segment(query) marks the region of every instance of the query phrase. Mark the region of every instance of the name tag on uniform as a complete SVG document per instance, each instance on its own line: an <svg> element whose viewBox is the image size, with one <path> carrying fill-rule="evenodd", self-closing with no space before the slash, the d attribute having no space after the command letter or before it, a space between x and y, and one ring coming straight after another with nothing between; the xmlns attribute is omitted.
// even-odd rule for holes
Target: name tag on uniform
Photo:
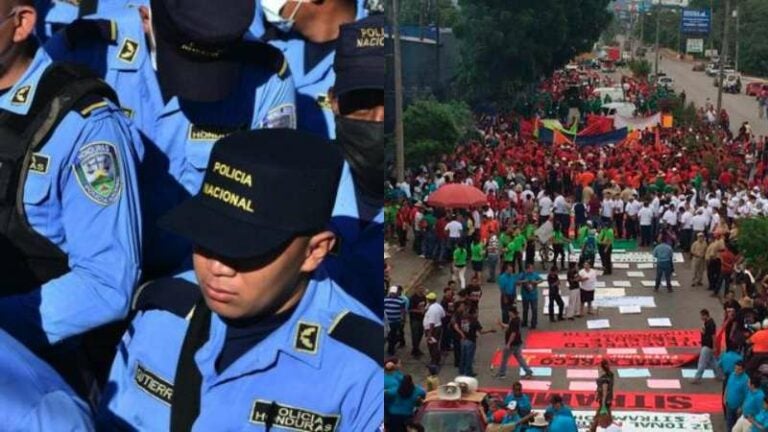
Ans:
<svg viewBox="0 0 768 432"><path fill-rule="evenodd" d="M251 422L257 424L268 424L290 430L301 432L334 432L338 425L339 419L339 415L327 415L300 408L293 407L273 402L261 400L256 400L253 405L250 417Z"/></svg>
<svg viewBox="0 0 768 432"><path fill-rule="evenodd" d="M164 403L170 406L173 393L173 385L167 381L147 369L142 364L137 364L136 368L135 379L136 385L144 391Z"/></svg>
<svg viewBox="0 0 768 432"><path fill-rule="evenodd" d="M244 129L241 127L233 127L211 126L202 126L190 124L188 131L188 140L193 141L215 141L239 130Z"/></svg>

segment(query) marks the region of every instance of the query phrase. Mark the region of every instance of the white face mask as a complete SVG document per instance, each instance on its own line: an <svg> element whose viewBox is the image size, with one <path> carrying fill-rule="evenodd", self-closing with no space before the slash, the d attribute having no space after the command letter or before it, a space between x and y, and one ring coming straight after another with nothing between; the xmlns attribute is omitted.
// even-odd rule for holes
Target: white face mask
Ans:
<svg viewBox="0 0 768 432"><path fill-rule="evenodd" d="M287 4L288 0L261 0L262 7L266 20L280 30L287 33L292 29L295 17L302 4L306 2L306 0L297 0L297 4L289 18L283 18L280 13L283 7Z"/></svg>

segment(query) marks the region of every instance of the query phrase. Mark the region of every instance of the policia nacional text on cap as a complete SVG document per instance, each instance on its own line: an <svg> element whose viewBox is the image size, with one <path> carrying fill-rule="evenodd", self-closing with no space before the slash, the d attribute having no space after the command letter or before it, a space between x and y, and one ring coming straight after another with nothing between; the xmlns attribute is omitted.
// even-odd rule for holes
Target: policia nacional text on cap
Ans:
<svg viewBox="0 0 768 432"><path fill-rule="evenodd" d="M330 143L314 135L286 129L238 132L215 143L201 191L162 219L163 225L190 239L196 245L193 262L197 285L179 278L161 280L146 286L137 299L131 335L123 339L109 378L116 388L104 403L100 418L106 430L122 424L139 425L140 430L221 430L240 430L246 425L262 430L277 427L301 431L361 431L378 429L383 419L383 377L380 372L382 325L366 308L329 279L320 265L334 243L334 234L327 230L343 160Z"/></svg>

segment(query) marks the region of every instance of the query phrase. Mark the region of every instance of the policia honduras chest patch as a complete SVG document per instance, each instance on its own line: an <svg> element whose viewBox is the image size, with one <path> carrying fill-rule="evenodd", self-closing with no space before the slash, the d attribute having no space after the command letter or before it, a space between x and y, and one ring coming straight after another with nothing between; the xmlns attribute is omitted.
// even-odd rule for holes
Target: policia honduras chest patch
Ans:
<svg viewBox="0 0 768 432"><path fill-rule="evenodd" d="M134 381L138 387L150 395L164 403L170 406L173 394L173 385L149 370L141 364L137 362Z"/></svg>
<svg viewBox="0 0 768 432"><path fill-rule="evenodd" d="M251 423L275 426L292 431L303 432L332 432L336 431L340 417L337 415L327 415L300 408L262 400L256 400L253 405L250 416Z"/></svg>
<svg viewBox="0 0 768 432"><path fill-rule="evenodd" d="M104 206L109 205L117 201L120 195L123 181L120 169L119 160L116 147L112 144L107 142L93 142L82 147L77 154L77 159L73 167L78 183L85 194L93 201Z"/></svg>

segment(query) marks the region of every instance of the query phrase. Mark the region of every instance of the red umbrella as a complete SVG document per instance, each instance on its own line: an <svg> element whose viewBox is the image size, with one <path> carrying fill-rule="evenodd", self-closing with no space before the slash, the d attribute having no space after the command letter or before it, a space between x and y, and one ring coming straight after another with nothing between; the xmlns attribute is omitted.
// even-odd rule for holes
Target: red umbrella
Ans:
<svg viewBox="0 0 768 432"><path fill-rule="evenodd" d="M464 208L476 206L480 206L488 202L486 194L477 188L473 186L462 184L445 184L427 198L427 202L430 206L450 208Z"/></svg>

